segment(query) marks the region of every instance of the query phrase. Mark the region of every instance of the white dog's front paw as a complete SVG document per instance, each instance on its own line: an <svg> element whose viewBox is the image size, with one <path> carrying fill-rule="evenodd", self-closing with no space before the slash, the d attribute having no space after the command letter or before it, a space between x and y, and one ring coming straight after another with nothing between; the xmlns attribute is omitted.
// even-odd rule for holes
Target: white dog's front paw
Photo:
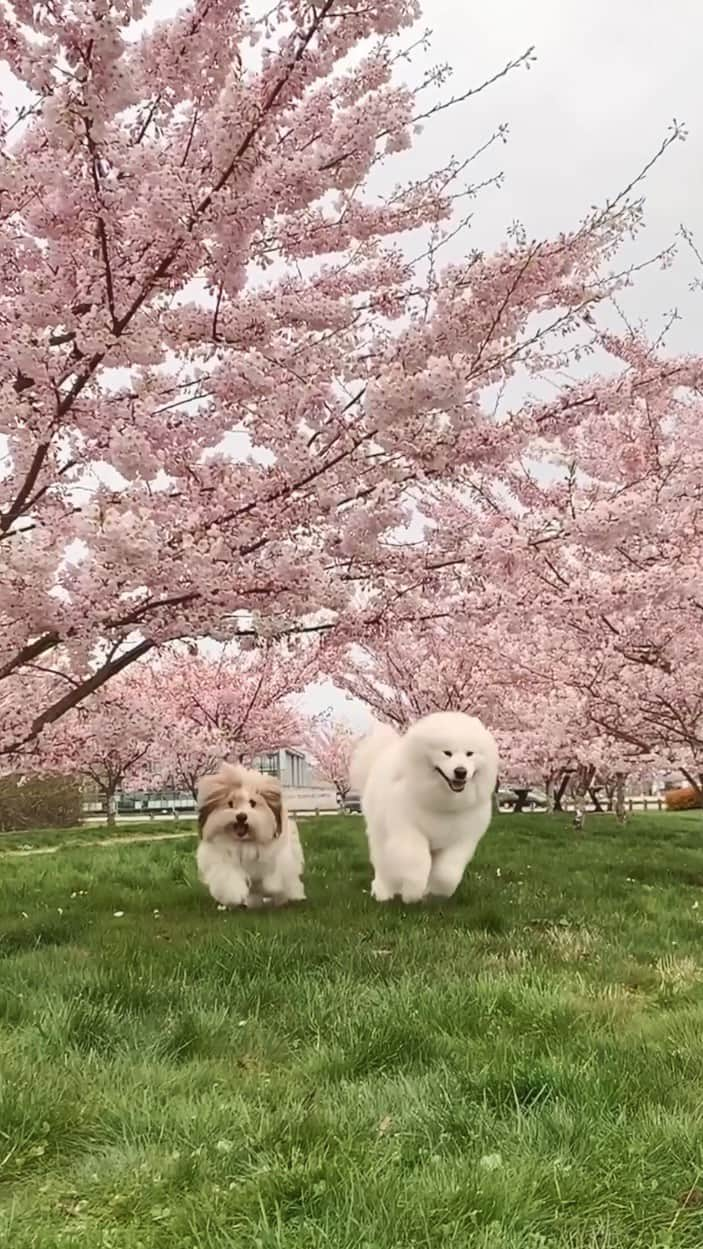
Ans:
<svg viewBox="0 0 703 1249"><path fill-rule="evenodd" d="M444 899L448 899L452 897L456 891L460 882L453 880L446 880L432 879L427 890L426 896L430 898Z"/></svg>
<svg viewBox="0 0 703 1249"><path fill-rule="evenodd" d="M413 883L404 885L401 891L401 897L404 904L415 904L421 902L426 895L426 886Z"/></svg>
<svg viewBox="0 0 703 1249"><path fill-rule="evenodd" d="M265 899L259 893L249 893L246 898L243 905L248 909L261 909L265 904Z"/></svg>
<svg viewBox="0 0 703 1249"><path fill-rule="evenodd" d="M382 903L390 901L394 898L394 892L388 888L377 876L373 881L371 887L371 895L375 901Z"/></svg>

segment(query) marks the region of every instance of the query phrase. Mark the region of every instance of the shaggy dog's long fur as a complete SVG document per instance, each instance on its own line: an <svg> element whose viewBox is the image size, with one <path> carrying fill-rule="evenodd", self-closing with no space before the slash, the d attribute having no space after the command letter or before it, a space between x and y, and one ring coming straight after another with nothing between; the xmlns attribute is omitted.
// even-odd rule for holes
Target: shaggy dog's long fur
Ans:
<svg viewBox="0 0 703 1249"><path fill-rule="evenodd" d="M352 761L351 784L361 792L371 860L375 873L371 892L378 902L388 901L399 893L405 903L417 902L428 895L451 897L490 822L499 756L495 740L479 720L461 713L442 712L430 715L416 722L402 737L388 726L380 726L359 745Z"/></svg>
<svg viewBox="0 0 703 1249"><path fill-rule="evenodd" d="M197 799L200 840L197 852L197 861L200 877L215 901L226 907L258 906L266 899L278 905L291 901L303 901L305 896L302 880L304 861L297 827L285 809L280 783L276 779L238 765L223 764L217 773L203 777L198 784Z"/></svg>

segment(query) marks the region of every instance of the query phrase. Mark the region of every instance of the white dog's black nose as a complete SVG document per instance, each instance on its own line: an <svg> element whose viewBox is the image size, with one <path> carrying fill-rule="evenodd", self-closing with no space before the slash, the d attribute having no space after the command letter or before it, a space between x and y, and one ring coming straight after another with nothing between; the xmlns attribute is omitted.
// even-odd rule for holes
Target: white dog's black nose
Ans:
<svg viewBox="0 0 703 1249"><path fill-rule="evenodd" d="M467 776L467 769L462 766L458 766L454 768L454 777L457 781L461 781L466 780Z"/></svg>
<svg viewBox="0 0 703 1249"><path fill-rule="evenodd" d="M247 813L239 811L235 817L235 828L236 834L240 837L246 836L248 829Z"/></svg>

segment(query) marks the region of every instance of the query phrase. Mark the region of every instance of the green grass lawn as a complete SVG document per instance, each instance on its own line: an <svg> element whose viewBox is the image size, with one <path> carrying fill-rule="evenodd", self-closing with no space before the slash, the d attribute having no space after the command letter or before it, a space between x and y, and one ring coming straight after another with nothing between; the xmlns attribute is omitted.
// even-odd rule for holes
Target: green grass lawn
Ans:
<svg viewBox="0 0 703 1249"><path fill-rule="evenodd" d="M499 817L454 901L415 909L372 904L362 822L355 817L322 819L304 824L309 901L303 909L257 914L219 913L196 883L192 840L94 848L78 845L32 858L0 853L0 1243L11 1249L226 1249L466 1249L600 1249L701 1247L703 1237L703 814L637 816L624 832L607 817L591 818L585 835L574 834L559 816Z"/></svg>

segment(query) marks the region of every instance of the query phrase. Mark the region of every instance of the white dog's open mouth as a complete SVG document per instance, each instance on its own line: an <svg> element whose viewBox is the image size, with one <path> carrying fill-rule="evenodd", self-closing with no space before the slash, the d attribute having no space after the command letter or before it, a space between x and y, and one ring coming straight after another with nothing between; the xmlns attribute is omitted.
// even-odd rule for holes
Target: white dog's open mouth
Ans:
<svg viewBox="0 0 703 1249"><path fill-rule="evenodd" d="M466 778L462 779L449 778L439 767L434 768L442 777L453 792L458 793L462 793L466 785Z"/></svg>

